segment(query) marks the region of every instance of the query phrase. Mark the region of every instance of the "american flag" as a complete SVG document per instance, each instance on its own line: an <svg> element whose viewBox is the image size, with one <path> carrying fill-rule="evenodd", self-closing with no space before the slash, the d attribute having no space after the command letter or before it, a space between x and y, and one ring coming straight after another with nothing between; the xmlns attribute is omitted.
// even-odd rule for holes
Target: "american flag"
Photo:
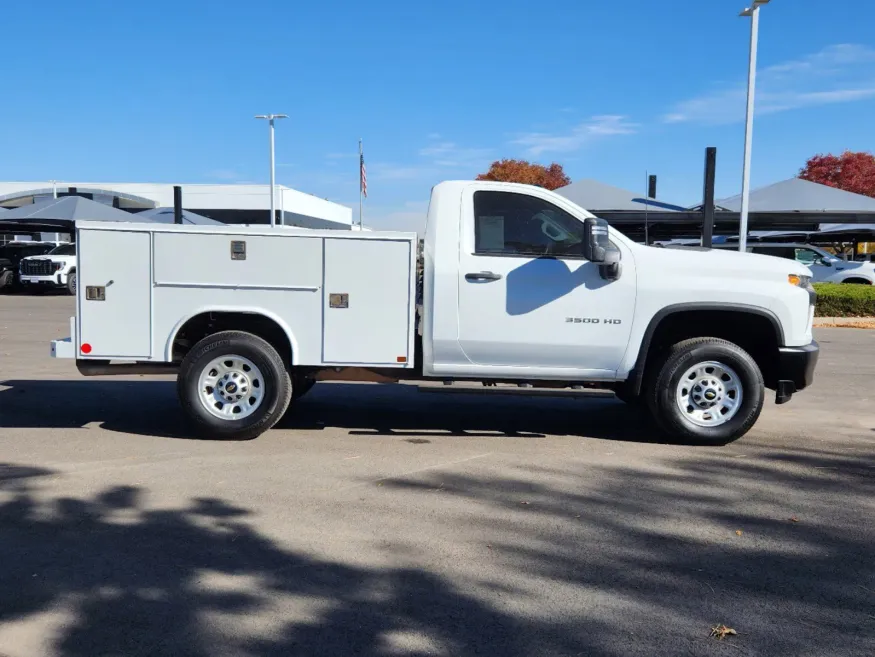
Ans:
<svg viewBox="0 0 875 657"><path fill-rule="evenodd" d="M367 179L365 161L364 162L363 152L360 152L360 190L362 194L366 199L367 196Z"/></svg>

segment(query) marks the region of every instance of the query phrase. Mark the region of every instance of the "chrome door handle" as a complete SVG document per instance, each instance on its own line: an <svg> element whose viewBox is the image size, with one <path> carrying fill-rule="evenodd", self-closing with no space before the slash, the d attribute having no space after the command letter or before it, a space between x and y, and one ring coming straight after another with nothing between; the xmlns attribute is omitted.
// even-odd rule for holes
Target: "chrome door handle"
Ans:
<svg viewBox="0 0 875 657"><path fill-rule="evenodd" d="M500 280L502 276L489 271L482 271L484 272L468 273L465 275L465 279L470 282L487 282Z"/></svg>

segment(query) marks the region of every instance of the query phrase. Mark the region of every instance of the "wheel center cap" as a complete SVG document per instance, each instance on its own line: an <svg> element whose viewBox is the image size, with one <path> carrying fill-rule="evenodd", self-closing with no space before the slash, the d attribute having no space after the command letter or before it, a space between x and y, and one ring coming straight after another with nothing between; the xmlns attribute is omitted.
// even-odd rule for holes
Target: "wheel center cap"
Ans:
<svg viewBox="0 0 875 657"><path fill-rule="evenodd" d="M708 389L704 394L704 396L707 400L712 401L717 397L717 395L715 391Z"/></svg>
<svg viewBox="0 0 875 657"><path fill-rule="evenodd" d="M222 377L218 385L218 391L223 401L229 403L234 402L242 398L249 393L250 386L250 382L247 376L241 372L231 372Z"/></svg>

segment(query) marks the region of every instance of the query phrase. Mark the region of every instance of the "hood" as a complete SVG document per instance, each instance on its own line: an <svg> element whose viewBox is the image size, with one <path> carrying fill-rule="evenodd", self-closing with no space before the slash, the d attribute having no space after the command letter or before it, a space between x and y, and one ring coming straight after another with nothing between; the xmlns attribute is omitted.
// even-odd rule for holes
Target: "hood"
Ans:
<svg viewBox="0 0 875 657"><path fill-rule="evenodd" d="M65 262L76 259L76 255L57 255L44 254L40 255L28 256L20 260L52 260L58 262Z"/></svg>
<svg viewBox="0 0 875 657"><path fill-rule="evenodd" d="M851 271L856 270L862 272L864 271L870 274L875 274L875 263L868 262L846 261L840 259L836 261L832 261L832 268L838 271Z"/></svg>
<svg viewBox="0 0 875 657"><path fill-rule="evenodd" d="M799 262L774 256L749 253L720 249L707 249L699 247L681 248L640 247L647 251L647 259L655 263L664 263L665 267L699 269L703 274L714 273L719 270L725 273L735 272L747 275L757 272L765 274L776 274L785 276L791 274L811 276L811 270Z"/></svg>

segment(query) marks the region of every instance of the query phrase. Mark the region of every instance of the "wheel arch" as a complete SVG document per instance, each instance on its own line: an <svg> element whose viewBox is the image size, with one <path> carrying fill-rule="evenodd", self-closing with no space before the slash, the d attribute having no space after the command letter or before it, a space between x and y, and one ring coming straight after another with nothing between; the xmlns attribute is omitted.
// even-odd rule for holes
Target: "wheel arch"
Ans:
<svg viewBox="0 0 875 657"><path fill-rule="evenodd" d="M171 331L164 347L164 357L167 362L173 362L177 354L174 348L181 333L188 327L196 326L200 321L208 324L219 323L220 327L215 332L222 330L237 330L251 332L273 343L282 335L285 339L286 344L273 344L281 354L287 350L280 347L287 347L289 365L294 366L298 365L299 351L298 342L288 323L274 313L263 309L243 306L216 306L201 308L179 319ZM275 327L276 335L262 336L263 331L257 330L259 322L266 322ZM256 330L247 331L255 326Z"/></svg>
<svg viewBox="0 0 875 657"><path fill-rule="evenodd" d="M668 340L674 342L693 337L716 337L744 343L739 345L748 350L759 365L768 384L774 384L770 372L776 364L771 361L778 356L778 347L783 346L785 341L783 328L776 314L766 308L732 303L682 303L665 307L653 316L644 332L634 366L628 378L633 394L640 394L647 369L659 355L664 347L660 340ZM688 330L672 330L684 318L700 320L707 317L719 318L721 326L714 331ZM757 323L760 331L768 329L764 340L756 340L754 336L737 333L739 325L750 326L751 322Z"/></svg>

